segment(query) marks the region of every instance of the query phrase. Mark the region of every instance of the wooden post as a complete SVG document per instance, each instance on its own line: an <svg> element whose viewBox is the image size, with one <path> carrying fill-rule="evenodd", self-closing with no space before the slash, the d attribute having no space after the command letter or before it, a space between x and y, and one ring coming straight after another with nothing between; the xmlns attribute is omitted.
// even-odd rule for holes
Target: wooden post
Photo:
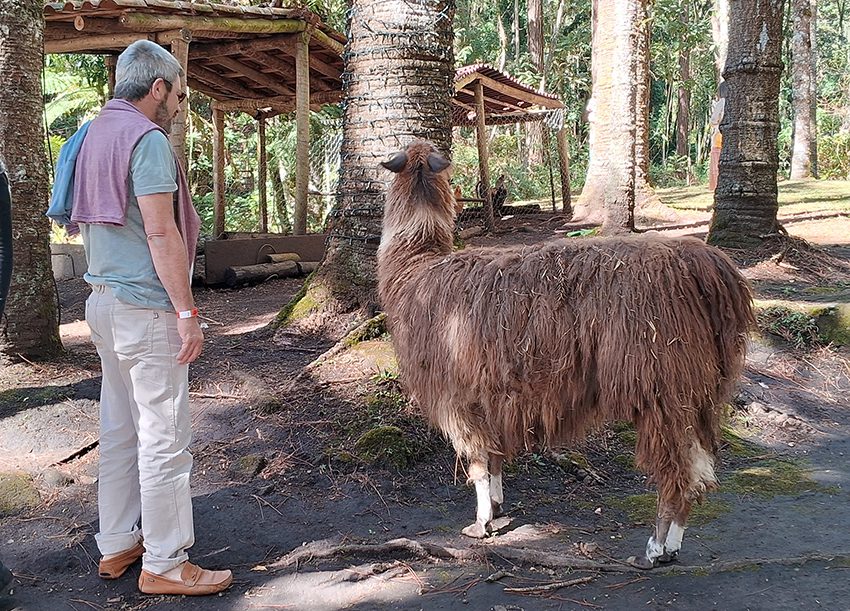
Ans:
<svg viewBox="0 0 850 611"><path fill-rule="evenodd" d="M557 131L556 136L559 161L559 167L561 180L562 202L564 215L571 219L573 212L571 202L569 155L569 145L567 137L566 128L563 127Z"/></svg>
<svg viewBox="0 0 850 611"><path fill-rule="evenodd" d="M224 111L213 105L212 117L213 121L213 174L214 196L214 227L213 236L215 240L221 238L225 231L225 186L224 163L225 156L224 143Z"/></svg>
<svg viewBox="0 0 850 611"><path fill-rule="evenodd" d="M111 99L114 97L114 93L116 81L116 73L117 55L105 55L105 63L107 70L108 80L107 84L108 88L108 94L107 99Z"/></svg>
<svg viewBox="0 0 850 611"><path fill-rule="evenodd" d="M309 106L310 98L309 75L309 33L303 33L298 36L295 55L296 63L296 108L295 112L296 128L296 180L293 231L294 235L302 235L306 233L307 219L307 201L309 174Z"/></svg>
<svg viewBox="0 0 850 611"><path fill-rule="evenodd" d="M268 233L268 212L266 182L267 182L267 162L266 139L266 120L264 114L258 115L258 155L259 159L258 178L258 194L260 213L260 233Z"/></svg>
<svg viewBox="0 0 850 611"><path fill-rule="evenodd" d="M495 227L494 214L490 189L489 176L489 159L485 119L483 86L479 79L474 85L476 109L476 134L479 162L479 180L482 192L477 195L483 199L485 225L488 231L492 232Z"/></svg>
<svg viewBox="0 0 850 611"><path fill-rule="evenodd" d="M171 129L170 140L176 155L184 168L188 173L188 167L186 155L186 142L187 120L189 103L188 95L180 105L177 116L173 120ZM175 37L171 42L171 51L180 64L184 75L182 83L174 83L172 87L178 87L182 91L188 92L187 88L189 44L191 36L187 30L183 30L180 36Z"/></svg>

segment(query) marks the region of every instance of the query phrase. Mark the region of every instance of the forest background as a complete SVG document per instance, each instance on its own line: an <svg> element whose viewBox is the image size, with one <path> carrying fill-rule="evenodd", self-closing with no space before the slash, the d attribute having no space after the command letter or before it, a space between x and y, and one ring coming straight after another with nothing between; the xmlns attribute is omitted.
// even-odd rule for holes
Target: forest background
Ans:
<svg viewBox="0 0 850 611"><path fill-rule="evenodd" d="M591 92L591 0L458 0L455 21L455 67L485 62L532 86L555 94L565 105L563 120L569 137L572 190L579 191L584 182L589 150L587 110ZM706 182L712 129L708 120L718 86L718 30L712 18L718 14L717 0L654 0L648 9L651 32L649 139L651 184L661 188ZM816 109L816 177L823 179L849 179L850 171L850 0L806 0L813 13L812 74L816 75L810 103ZM51 160L55 162L60 147L85 119L92 118L107 98L107 72L102 55L46 55L44 72L45 120ZM548 200L558 176L556 138L542 138L532 125L508 125L488 127L491 176L506 175L511 200ZM226 115L226 185L229 231L255 231L259 225L257 143L257 123L242 113ZM311 116L309 232L320 232L334 199L338 176L342 110L337 106L328 106ZM270 231L290 231L295 181L295 125L293 116L281 115L270 120L267 130L269 162ZM187 143L192 191L208 235L212 230L212 117L210 101L204 94L192 93ZM474 128L455 128L453 143L454 179L465 195L474 196L478 173ZM782 72L780 102L779 164L780 180L790 176L794 131L792 69ZM332 27L345 32L347 3L343 0L314 0L303 3ZM795 21L790 13L799 2L788 2L782 60L791 68ZM54 241L66 240L62 229L54 229ZM244 0L229 4L261 4ZM543 55L542 70L535 58Z"/></svg>

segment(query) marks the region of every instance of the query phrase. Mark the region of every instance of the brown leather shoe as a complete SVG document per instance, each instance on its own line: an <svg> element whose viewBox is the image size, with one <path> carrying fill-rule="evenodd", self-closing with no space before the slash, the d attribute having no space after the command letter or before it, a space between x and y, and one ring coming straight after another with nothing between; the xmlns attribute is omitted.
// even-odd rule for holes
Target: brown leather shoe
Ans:
<svg viewBox="0 0 850 611"><path fill-rule="evenodd" d="M207 595L220 592L228 588L232 582L232 574L230 570L216 571L203 569L187 561L182 566L181 576L179 580L169 579L157 574L142 569L138 584L140 591L147 594L200 595Z"/></svg>
<svg viewBox="0 0 850 611"><path fill-rule="evenodd" d="M145 549L142 542L138 542L135 546L107 559L101 559L99 563L99 577L106 579L116 579L123 575L129 567L143 556Z"/></svg>

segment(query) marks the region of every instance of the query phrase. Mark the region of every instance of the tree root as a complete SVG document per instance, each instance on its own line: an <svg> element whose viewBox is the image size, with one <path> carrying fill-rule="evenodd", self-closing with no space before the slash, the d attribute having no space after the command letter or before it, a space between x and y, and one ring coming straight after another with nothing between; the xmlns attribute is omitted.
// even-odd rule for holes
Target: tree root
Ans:
<svg viewBox="0 0 850 611"><path fill-rule="evenodd" d="M558 554L545 550L535 550L488 544L478 545L470 549L460 549L404 538L400 538L377 544L336 544L327 540L311 542L287 554L267 567L272 570L279 570L314 560L350 556L363 556L371 558L402 557L465 562L507 561L513 564L528 565L553 569L564 569L610 573L665 574L673 573L705 575L736 571L759 566L792 566L815 562L850 561L850 553L824 554L813 554L790 557L745 559L716 562L704 565L686 565L672 564L647 571L613 559L608 563L574 556Z"/></svg>

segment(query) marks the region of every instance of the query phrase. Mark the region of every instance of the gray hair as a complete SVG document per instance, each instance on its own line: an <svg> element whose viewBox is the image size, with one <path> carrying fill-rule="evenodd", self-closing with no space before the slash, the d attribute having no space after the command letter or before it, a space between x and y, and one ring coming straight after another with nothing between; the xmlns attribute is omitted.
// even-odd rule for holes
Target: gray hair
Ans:
<svg viewBox="0 0 850 611"><path fill-rule="evenodd" d="M140 40L133 43L124 50L118 58L116 66L116 81L114 93L114 98L132 101L138 101L147 95L152 85L157 78L162 78L174 86L183 74L183 70L176 58L162 47L148 40Z"/></svg>

